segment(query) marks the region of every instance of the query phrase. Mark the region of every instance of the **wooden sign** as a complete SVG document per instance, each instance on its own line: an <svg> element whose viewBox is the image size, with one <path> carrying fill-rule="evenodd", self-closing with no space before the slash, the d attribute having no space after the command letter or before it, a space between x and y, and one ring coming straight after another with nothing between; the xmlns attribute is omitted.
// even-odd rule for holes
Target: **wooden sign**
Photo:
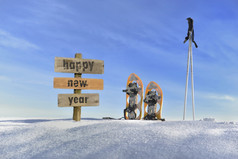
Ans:
<svg viewBox="0 0 238 159"><path fill-rule="evenodd" d="M81 90L84 89L103 90L103 80L101 79L96 79L80 78L82 77L82 73L89 74L103 74L104 72L104 61L100 60L86 59L82 59L82 54L80 53L76 53L75 58L71 58L55 57L55 72L72 73L74 73L74 78L54 78L54 88L70 89L74 89L74 94L58 94L58 107L73 107L73 120L78 121L82 120L81 119L81 106L98 106L99 104L99 94L81 94Z"/></svg>
<svg viewBox="0 0 238 159"><path fill-rule="evenodd" d="M54 78L54 88L69 89L76 89L93 90L103 90L103 79L97 79L81 78Z"/></svg>
<svg viewBox="0 0 238 159"><path fill-rule="evenodd" d="M99 104L99 94L58 94L58 107L69 107L73 106L71 107L84 106L98 106Z"/></svg>
<svg viewBox="0 0 238 159"><path fill-rule="evenodd" d="M103 74L104 72L104 61L100 60L85 59L75 58L71 58L55 57L55 72L73 73L77 73L94 74Z"/></svg>

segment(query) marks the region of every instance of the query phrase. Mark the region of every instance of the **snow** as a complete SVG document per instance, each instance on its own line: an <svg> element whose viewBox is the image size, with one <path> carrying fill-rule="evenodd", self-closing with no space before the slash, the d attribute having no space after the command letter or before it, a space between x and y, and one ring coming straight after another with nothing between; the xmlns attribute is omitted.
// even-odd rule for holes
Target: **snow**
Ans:
<svg viewBox="0 0 238 159"><path fill-rule="evenodd" d="M85 159L134 159L146 158L167 159L216 159L220 158L225 159L238 159L238 124L234 122L217 122L209 118L198 121L144 121L112 120L90 119L83 119L79 123L68 119L0 119L0 159L26 159L30 158L35 159L70 159Z"/></svg>

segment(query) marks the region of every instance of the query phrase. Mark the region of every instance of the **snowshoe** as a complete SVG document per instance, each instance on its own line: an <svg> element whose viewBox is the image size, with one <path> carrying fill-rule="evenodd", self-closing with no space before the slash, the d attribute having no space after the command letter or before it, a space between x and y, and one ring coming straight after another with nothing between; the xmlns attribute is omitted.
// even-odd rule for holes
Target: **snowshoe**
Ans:
<svg viewBox="0 0 238 159"><path fill-rule="evenodd" d="M144 120L160 120L165 121L165 119L162 119L161 116L162 112L162 108L163 94L161 89L159 85L152 81L152 82L149 83L146 89L144 103ZM157 104L161 105L160 106L160 108L157 112Z"/></svg>
<svg viewBox="0 0 238 159"><path fill-rule="evenodd" d="M132 73L129 77L127 81L127 86L126 90L123 90L123 92L126 92L126 109L124 109L124 118L127 120L140 120L142 116L142 109L143 91L143 85L141 80L136 74ZM140 101L138 101L138 99L140 96ZM139 111L139 113L136 112Z"/></svg>

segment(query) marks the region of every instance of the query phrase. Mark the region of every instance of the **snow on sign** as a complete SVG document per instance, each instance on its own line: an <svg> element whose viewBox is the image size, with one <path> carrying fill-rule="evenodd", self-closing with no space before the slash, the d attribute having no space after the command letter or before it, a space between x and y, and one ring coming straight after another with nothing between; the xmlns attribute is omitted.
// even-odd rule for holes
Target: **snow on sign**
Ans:
<svg viewBox="0 0 238 159"><path fill-rule="evenodd" d="M89 74L103 74L104 72L104 61L100 60L84 59L82 59L82 54L78 53L75 53L75 58L71 58L55 57L55 72L72 73L74 73L74 78L66 78L60 77L54 78L54 88L69 89L74 89L74 94L58 94L58 107L74 107L73 118L73 120L78 121L82 120L81 119L81 106L98 106L99 104L99 94L81 94L81 90L84 89L99 90L103 90L103 80L101 79L95 79L81 78L82 74L82 73Z"/></svg>
<svg viewBox="0 0 238 159"><path fill-rule="evenodd" d="M73 58L69 58L55 57L55 72L75 73L95 74L103 74L104 72L104 61L100 60L82 59Z"/></svg>

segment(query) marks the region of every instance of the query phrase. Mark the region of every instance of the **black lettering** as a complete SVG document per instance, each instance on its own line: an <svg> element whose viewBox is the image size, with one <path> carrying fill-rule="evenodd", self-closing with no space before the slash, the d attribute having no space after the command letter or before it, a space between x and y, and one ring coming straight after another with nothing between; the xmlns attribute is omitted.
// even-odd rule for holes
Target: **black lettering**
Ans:
<svg viewBox="0 0 238 159"><path fill-rule="evenodd" d="M88 86L87 81L88 80L82 80L84 81L80 80L79 79L80 85L82 87L84 87Z"/></svg>
<svg viewBox="0 0 238 159"><path fill-rule="evenodd" d="M94 70L93 69L94 61L90 62L89 60L89 63L90 71Z"/></svg>
<svg viewBox="0 0 238 159"><path fill-rule="evenodd" d="M71 105L72 105L73 97L68 97L70 104Z"/></svg>
<svg viewBox="0 0 238 159"><path fill-rule="evenodd" d="M78 103L78 97L74 97L74 103Z"/></svg>
<svg viewBox="0 0 238 159"><path fill-rule="evenodd" d="M78 87L78 80L75 80L74 82L74 86L77 87Z"/></svg>
<svg viewBox="0 0 238 159"><path fill-rule="evenodd" d="M86 61L84 62L83 63L83 71L85 71L88 67L88 62Z"/></svg>
<svg viewBox="0 0 238 159"><path fill-rule="evenodd" d="M79 99L79 103L84 103L84 97L80 97Z"/></svg>
<svg viewBox="0 0 238 159"><path fill-rule="evenodd" d="M68 80L68 87L72 87L73 85L73 81L72 80Z"/></svg>
<svg viewBox="0 0 238 159"><path fill-rule="evenodd" d="M81 62L76 62L76 70L78 73L79 69L81 69Z"/></svg>
<svg viewBox="0 0 238 159"><path fill-rule="evenodd" d="M88 97L85 97L85 103L87 103Z"/></svg>
<svg viewBox="0 0 238 159"><path fill-rule="evenodd" d="M65 61L67 60L63 60L63 65L64 69L68 69L68 62Z"/></svg>
<svg viewBox="0 0 238 159"><path fill-rule="evenodd" d="M75 69L75 63L74 62L70 62L70 69Z"/></svg>

